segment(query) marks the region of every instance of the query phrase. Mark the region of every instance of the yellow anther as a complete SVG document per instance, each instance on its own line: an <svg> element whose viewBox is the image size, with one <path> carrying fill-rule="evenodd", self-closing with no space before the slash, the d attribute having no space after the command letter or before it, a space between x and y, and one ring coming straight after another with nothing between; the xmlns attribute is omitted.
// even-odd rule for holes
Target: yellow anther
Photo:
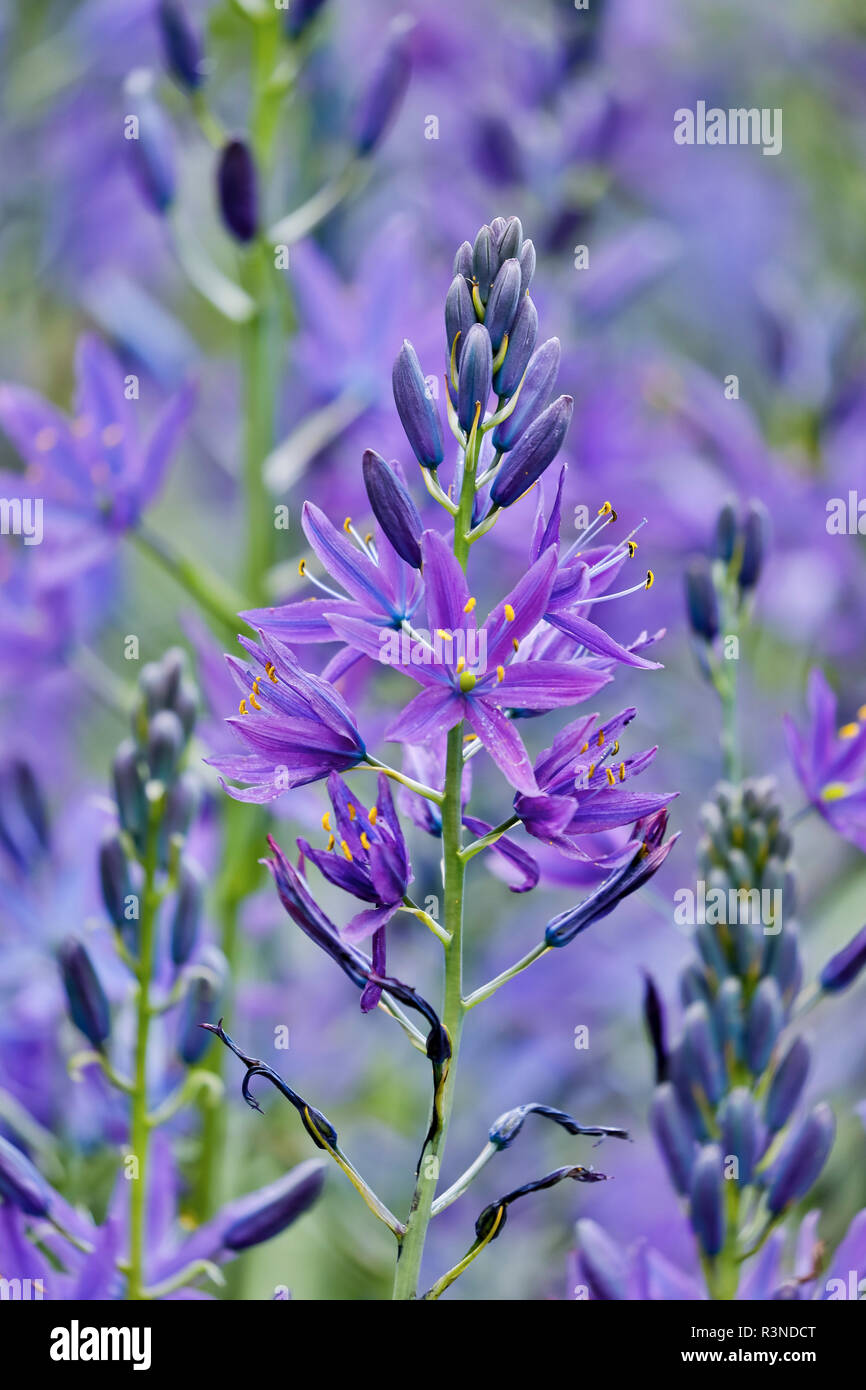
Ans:
<svg viewBox="0 0 866 1390"><path fill-rule="evenodd" d="M242 699L239 705L239 713L242 715L246 715L248 711L247 710L247 706L246 699Z"/></svg>
<svg viewBox="0 0 866 1390"><path fill-rule="evenodd" d="M475 597L469 597L463 609L464 613L470 613L475 610L476 602Z"/></svg>
<svg viewBox="0 0 866 1390"><path fill-rule="evenodd" d="M369 812L368 818L371 825L375 825L378 817L378 810L376 806L373 806Z"/></svg>
<svg viewBox="0 0 866 1390"><path fill-rule="evenodd" d="M626 776L626 772L625 763L621 761L619 768L619 780L624 781Z"/></svg>
<svg viewBox="0 0 866 1390"><path fill-rule="evenodd" d="M306 562L304 557L299 560L298 569L299 576L304 577L306 576Z"/></svg>
<svg viewBox="0 0 866 1390"><path fill-rule="evenodd" d="M352 520L350 516L347 516L343 524L343 528L346 533L350 533L352 525Z"/></svg>
<svg viewBox="0 0 866 1390"><path fill-rule="evenodd" d="M322 828L326 831L330 832L331 828L330 817L330 812L325 812L321 820Z"/></svg>
<svg viewBox="0 0 866 1390"><path fill-rule="evenodd" d="M366 850L370 850L370 842L366 832L362 832L360 837L360 841L362 845Z"/></svg>
<svg viewBox="0 0 866 1390"><path fill-rule="evenodd" d="M580 753L583 754L587 752L589 748L589 743L586 741L580 750Z"/></svg>
<svg viewBox="0 0 866 1390"><path fill-rule="evenodd" d="M860 720L866 720L866 703L858 709L857 714L857 718Z"/></svg>
<svg viewBox="0 0 866 1390"><path fill-rule="evenodd" d="M614 743L612 751L612 755L616 755L619 751L620 746L618 738Z"/></svg>
<svg viewBox="0 0 866 1390"><path fill-rule="evenodd" d="M346 841L341 839L340 845L348 862L352 862L353 856L351 851Z"/></svg>
<svg viewBox="0 0 866 1390"><path fill-rule="evenodd" d="M333 834L330 834L327 845L327 851L330 852L334 850L335 846L335 838Z"/></svg>
<svg viewBox="0 0 866 1390"><path fill-rule="evenodd" d="M475 733L470 733L463 736L463 742L465 743L472 742L477 737Z"/></svg>
<svg viewBox="0 0 866 1390"><path fill-rule="evenodd" d="M598 736L597 743L599 747L603 746L605 739L604 729L600 729Z"/></svg>
<svg viewBox="0 0 866 1390"><path fill-rule="evenodd" d="M261 710L261 707L255 697L255 687L250 693L248 698L251 706L257 710Z"/></svg>
<svg viewBox="0 0 866 1390"><path fill-rule="evenodd" d="M842 738L849 739L855 737L859 731L859 725L855 721L842 726L839 730L839 736Z"/></svg>
<svg viewBox="0 0 866 1390"><path fill-rule="evenodd" d="M102 442L106 447L111 448L115 447L120 444L123 438L123 431L121 426L117 423L112 423L103 429L100 437Z"/></svg>
<svg viewBox="0 0 866 1390"><path fill-rule="evenodd" d="M645 588L648 590L653 586L655 578L654 574L652 570L648 570L645 584Z"/></svg>
<svg viewBox="0 0 866 1390"><path fill-rule="evenodd" d="M504 680L505 673L505 669L503 665L498 665L496 669L497 678L497 682L500 683Z"/></svg>
<svg viewBox="0 0 866 1390"><path fill-rule="evenodd" d="M274 665L272 662L268 662L265 669L268 676L273 683L278 683L278 679L276 674Z"/></svg>
<svg viewBox="0 0 866 1390"><path fill-rule="evenodd" d="M633 558L636 553L637 548L637 543L632 540L627 541L629 557Z"/></svg>
<svg viewBox="0 0 866 1390"><path fill-rule="evenodd" d="M518 639L514 638L512 640L513 651L518 652L519 648L519 643Z"/></svg>
<svg viewBox="0 0 866 1390"><path fill-rule="evenodd" d="M348 803L347 807L349 815L350 821L353 821L356 817L356 808L352 803Z"/></svg>
<svg viewBox="0 0 866 1390"><path fill-rule="evenodd" d="M597 514L600 516L610 514L613 510L611 505L609 501L605 501L602 507L599 509Z"/></svg>
<svg viewBox="0 0 866 1390"><path fill-rule="evenodd" d="M596 764L594 762L590 764L588 770L588 779L592 779L596 768Z"/></svg>
<svg viewBox="0 0 866 1390"><path fill-rule="evenodd" d="M515 613L513 607L509 604L504 605L504 615L507 621L511 622L515 620Z"/></svg>
<svg viewBox="0 0 866 1390"><path fill-rule="evenodd" d="M449 642L453 641L453 635L444 629L438 629L435 634L443 640Z"/></svg>
<svg viewBox="0 0 866 1390"><path fill-rule="evenodd" d="M465 665L465 659L462 655L458 660L456 664L456 670L459 674L464 669Z"/></svg>
<svg viewBox="0 0 866 1390"><path fill-rule="evenodd" d="M364 540L366 545L368 545L372 542L373 538L373 533L366 533Z"/></svg>
<svg viewBox="0 0 866 1390"><path fill-rule="evenodd" d="M608 782L612 788L615 784L616 779L612 771L608 766L605 770Z"/></svg>

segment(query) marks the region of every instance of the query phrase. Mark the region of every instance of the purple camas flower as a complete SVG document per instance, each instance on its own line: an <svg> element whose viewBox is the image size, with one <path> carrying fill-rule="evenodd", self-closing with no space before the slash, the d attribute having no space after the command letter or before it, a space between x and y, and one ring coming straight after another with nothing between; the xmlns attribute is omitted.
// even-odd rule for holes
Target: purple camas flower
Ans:
<svg viewBox="0 0 866 1390"><path fill-rule="evenodd" d="M365 757L366 749L347 703L331 683L304 670L286 647L261 631L259 645L243 637L239 639L251 658L248 664L228 657L234 680L243 693L238 715L228 721L251 752L216 757L209 760L221 775L224 788L237 800L263 803L273 800L285 791L325 777L332 771L343 771L355 766ZM229 788L223 777L247 783L243 788Z"/></svg>
<svg viewBox="0 0 866 1390"><path fill-rule="evenodd" d="M79 340L76 356L77 391L75 416L70 418L32 390L7 383L0 384L0 423L26 464L25 473L15 476L15 494L45 501L45 538L61 577L95 565L108 555L114 537L135 526L160 491L167 466L193 404L192 388L184 387L167 405L144 446L139 442L139 405L129 388L138 378L126 378L117 360L98 338L88 335Z"/></svg>
<svg viewBox="0 0 866 1390"><path fill-rule="evenodd" d="M855 719L837 727L837 701L822 672L816 668L809 675L807 698L809 721L805 735L801 735L791 718L785 717L785 729L789 753L802 786L812 804L835 830L866 852L866 704L860 708Z"/></svg>

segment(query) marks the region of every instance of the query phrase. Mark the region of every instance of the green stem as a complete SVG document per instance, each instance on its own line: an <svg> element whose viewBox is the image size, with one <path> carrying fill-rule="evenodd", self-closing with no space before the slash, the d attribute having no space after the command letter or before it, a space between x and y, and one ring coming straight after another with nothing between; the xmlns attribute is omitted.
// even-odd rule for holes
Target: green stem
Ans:
<svg viewBox="0 0 866 1390"><path fill-rule="evenodd" d="M503 985L527 968L552 948L541 942L511 967L501 973L475 991L465 999L464 1006L467 1011L471 1009L488 998Z"/></svg>
<svg viewBox="0 0 866 1390"><path fill-rule="evenodd" d="M156 885L158 829L161 816L164 793L160 791L159 798L149 802L148 830L139 929L139 947L136 972L138 991L136 1009L136 1034L132 1088L131 1141L132 1154L137 1163L137 1171L131 1179L128 1297L131 1301L141 1301L146 1297L145 1258L145 1242L147 1199L147 1174L150 1128L148 1113L147 1070L149 1033L151 1020L150 989L154 961L159 893Z"/></svg>
<svg viewBox="0 0 866 1390"><path fill-rule="evenodd" d="M272 450L274 429L276 339L273 311L267 292L268 267L265 248L258 245L250 251L246 274L246 287L256 304L256 313L239 329L244 401L244 486L246 502L246 532L244 586L254 604L261 607L267 598L264 578L270 565L274 534L273 515L264 477L264 462Z"/></svg>
<svg viewBox="0 0 866 1390"><path fill-rule="evenodd" d="M462 947L464 864L461 857L462 819L461 790L463 765L461 721L448 735L445 787L442 815L444 878L444 924L452 939L445 948L445 994L442 1021L450 1037L452 1054L441 1088L441 1120L421 1159L416 1185L398 1260L393 1295L394 1300L410 1300L416 1298L421 1263L453 1101L454 1085L464 1010L462 999Z"/></svg>

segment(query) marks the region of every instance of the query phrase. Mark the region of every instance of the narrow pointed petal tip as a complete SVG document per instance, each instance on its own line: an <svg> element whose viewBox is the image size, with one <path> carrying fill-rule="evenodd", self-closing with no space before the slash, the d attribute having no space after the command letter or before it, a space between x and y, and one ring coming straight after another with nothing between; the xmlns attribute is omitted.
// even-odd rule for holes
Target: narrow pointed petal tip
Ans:
<svg viewBox="0 0 866 1390"><path fill-rule="evenodd" d="M866 925L864 925L851 941L830 959L820 973L820 984L823 991L830 993L837 993L849 987L858 977L866 965Z"/></svg>
<svg viewBox="0 0 866 1390"><path fill-rule="evenodd" d="M325 1180L326 1166L322 1159L310 1159L266 1187L232 1204L235 1214L224 1234L222 1243L226 1250L236 1253L266 1242L284 1231L314 1205L321 1193Z"/></svg>
<svg viewBox="0 0 866 1390"><path fill-rule="evenodd" d="M571 396L563 395L546 408L527 428L507 455L494 480L490 498L500 507L510 506L531 488L555 459L563 443L572 418L574 401Z"/></svg>
<svg viewBox="0 0 866 1390"><path fill-rule="evenodd" d="M372 510L388 540L404 561L416 569L420 569L422 562L420 542L423 526L420 514L409 492L392 467L375 450L367 450L363 455L362 468L365 487Z"/></svg>
<svg viewBox="0 0 866 1390"><path fill-rule="evenodd" d="M52 1190L30 1159L15 1145L0 1134L0 1195L27 1216L39 1218L48 1216L51 1209L53 1196Z"/></svg>

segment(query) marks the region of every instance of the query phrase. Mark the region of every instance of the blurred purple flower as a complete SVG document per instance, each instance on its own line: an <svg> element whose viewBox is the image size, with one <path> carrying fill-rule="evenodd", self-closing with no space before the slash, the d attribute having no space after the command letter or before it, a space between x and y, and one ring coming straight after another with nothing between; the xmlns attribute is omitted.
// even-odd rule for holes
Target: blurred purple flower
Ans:
<svg viewBox="0 0 866 1390"><path fill-rule="evenodd" d="M866 852L866 704L859 710L856 719L837 729L837 701L822 672L816 668L810 673L807 692L808 725L803 736L788 715L784 722L788 749L800 782L810 802L837 832Z"/></svg>

